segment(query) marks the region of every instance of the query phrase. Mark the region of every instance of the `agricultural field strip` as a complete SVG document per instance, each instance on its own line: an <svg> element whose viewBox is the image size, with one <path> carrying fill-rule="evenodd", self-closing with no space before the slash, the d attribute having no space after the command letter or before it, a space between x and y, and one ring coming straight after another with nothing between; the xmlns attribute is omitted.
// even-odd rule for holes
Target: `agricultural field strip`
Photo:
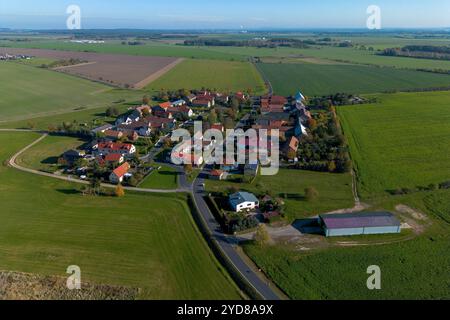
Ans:
<svg viewBox="0 0 450 320"><path fill-rule="evenodd" d="M128 85L133 86L139 83L141 87L146 84L144 81L154 74L162 75L169 70L174 67L180 62L178 59L169 57L153 57L137 56L117 54L103 54L88 52L77 52L37 49L4 48L0 48L0 54L6 53L13 54L21 54L33 56L41 58L47 58L57 60L62 60L77 59L89 62L67 67L61 67L54 69L59 71L87 78L95 81L108 82L112 84ZM154 78L149 80L156 80Z"/></svg>

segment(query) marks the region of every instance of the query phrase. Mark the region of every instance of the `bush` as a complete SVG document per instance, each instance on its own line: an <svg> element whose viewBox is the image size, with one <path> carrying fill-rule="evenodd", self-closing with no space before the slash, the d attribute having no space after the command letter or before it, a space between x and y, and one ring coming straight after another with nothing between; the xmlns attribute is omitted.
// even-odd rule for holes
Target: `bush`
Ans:
<svg viewBox="0 0 450 320"><path fill-rule="evenodd" d="M310 187L305 189L305 199L310 202L313 201L317 200L319 196L319 192L313 187Z"/></svg>

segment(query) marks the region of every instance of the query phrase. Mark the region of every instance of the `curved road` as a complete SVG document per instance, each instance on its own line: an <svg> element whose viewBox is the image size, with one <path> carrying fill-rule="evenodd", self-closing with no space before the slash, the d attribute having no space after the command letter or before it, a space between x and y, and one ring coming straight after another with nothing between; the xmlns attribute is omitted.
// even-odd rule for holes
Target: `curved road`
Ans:
<svg viewBox="0 0 450 320"><path fill-rule="evenodd" d="M208 173L204 170L194 182L194 184L190 184L182 167L170 165L179 172L179 188L174 190L148 189L128 187L124 187L125 190L150 193L173 193L184 192L191 193L195 204L201 216L209 230L212 240L216 242L225 255L248 283L265 300L279 300L280 298L271 287L269 281L263 281L241 257L238 252L234 244L234 238L226 235L222 232L219 223L217 222L204 199L206 194L203 187L204 181L203 176ZM23 167L16 163L17 158L25 152L40 142L48 136L46 132L41 137L12 156L9 161L9 165L14 168L21 171L33 174L86 185L90 182L64 176L60 176ZM32 132L32 130L28 130L0 129L0 132ZM116 188L116 185L106 184L102 184L103 187L112 188Z"/></svg>

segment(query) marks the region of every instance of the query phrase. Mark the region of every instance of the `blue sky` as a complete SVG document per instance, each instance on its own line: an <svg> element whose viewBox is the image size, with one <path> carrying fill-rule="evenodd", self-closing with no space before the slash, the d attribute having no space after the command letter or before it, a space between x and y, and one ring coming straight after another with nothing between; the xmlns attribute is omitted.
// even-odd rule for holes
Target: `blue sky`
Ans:
<svg viewBox="0 0 450 320"><path fill-rule="evenodd" d="M314 0L208 0L168 0L162 1L146 0L0 0L0 27L28 29L65 29L67 16L66 9L70 4L77 4L82 10L82 28L125 28L188 29L210 28L214 29L263 28L365 28L367 19L366 9L370 4L378 5L382 10L382 27L387 28L415 28L450 27L450 0Z"/></svg>

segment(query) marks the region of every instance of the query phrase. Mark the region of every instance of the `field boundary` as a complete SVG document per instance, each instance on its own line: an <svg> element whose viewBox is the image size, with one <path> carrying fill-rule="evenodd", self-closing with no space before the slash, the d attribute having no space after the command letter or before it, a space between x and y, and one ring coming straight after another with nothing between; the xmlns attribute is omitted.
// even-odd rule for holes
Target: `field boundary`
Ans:
<svg viewBox="0 0 450 320"><path fill-rule="evenodd" d="M170 71L178 65L186 60L185 58L180 58L156 72L144 79L133 85L137 89L141 89L145 87L158 79Z"/></svg>

